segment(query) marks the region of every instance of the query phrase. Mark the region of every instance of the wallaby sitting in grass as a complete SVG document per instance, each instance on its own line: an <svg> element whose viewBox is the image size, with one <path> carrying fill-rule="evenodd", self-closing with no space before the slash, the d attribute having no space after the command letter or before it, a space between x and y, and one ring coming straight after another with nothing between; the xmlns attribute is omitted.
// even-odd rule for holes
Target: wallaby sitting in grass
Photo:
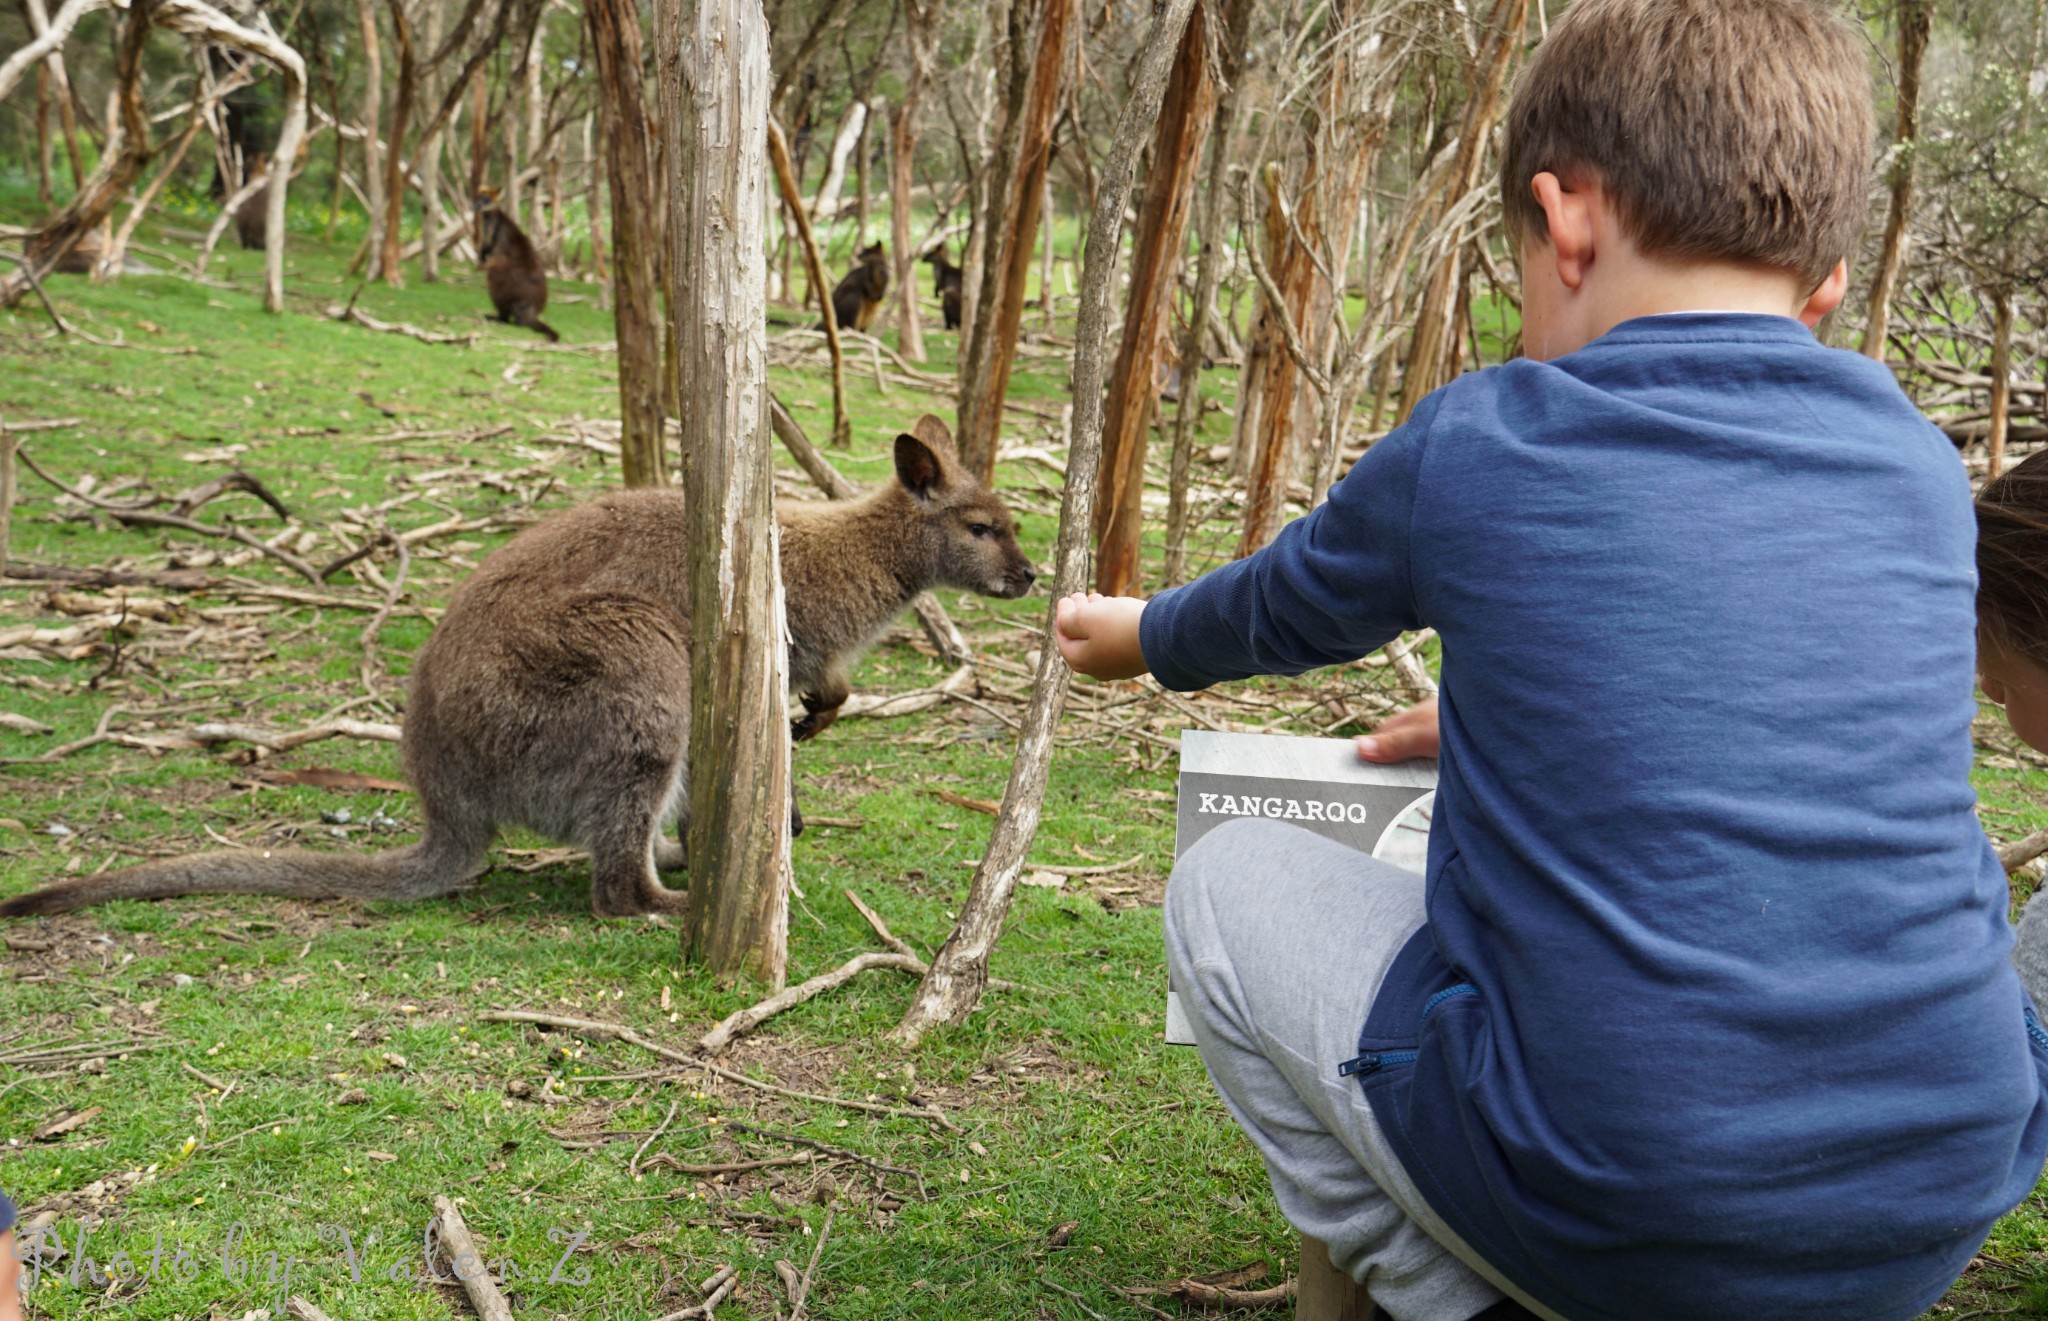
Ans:
<svg viewBox="0 0 2048 1321"><path fill-rule="evenodd" d="M879 241L857 252L855 266L834 288L832 298L835 320L838 326L867 332L886 297L889 284L889 271L884 245Z"/></svg>
<svg viewBox="0 0 2048 1321"><path fill-rule="evenodd" d="M602 917L676 910L687 896L662 886L655 872L684 865L683 848L661 829L687 812L690 721L690 631L684 494L671 488L612 493L538 524L490 555L457 591L415 661L400 751L424 818L420 841L371 855L280 849L198 854L75 879L0 902L0 917L58 913L110 900L219 892L410 901L452 891L485 868L488 845L502 827L521 826L591 853L593 910ZM791 504L777 510L791 644L789 682L807 710L793 732L808 738L829 724L848 695L845 666L925 589L948 585L1008 599L1025 595L1037 576L998 497L958 466L945 424L928 415L895 442L895 481L858 500Z"/></svg>
<svg viewBox="0 0 2048 1321"><path fill-rule="evenodd" d="M964 286L963 270L951 262L944 248L940 247L933 250L924 260L934 268L934 294L940 298L945 328L949 330L960 330L962 318Z"/></svg>
<svg viewBox="0 0 2048 1321"><path fill-rule="evenodd" d="M559 334L539 317L547 306L548 288L544 270L532 242L519 226L500 209L496 189L481 188L475 200L479 232L478 259L485 272L487 292L501 322L525 326L543 334L552 342L559 342Z"/></svg>
<svg viewBox="0 0 2048 1321"><path fill-rule="evenodd" d="M268 201L269 189L266 187L245 198L236 209L233 219L239 245L246 250L265 249L268 232ZM247 160L246 177L252 179L267 174L269 159L266 153L255 153Z"/></svg>

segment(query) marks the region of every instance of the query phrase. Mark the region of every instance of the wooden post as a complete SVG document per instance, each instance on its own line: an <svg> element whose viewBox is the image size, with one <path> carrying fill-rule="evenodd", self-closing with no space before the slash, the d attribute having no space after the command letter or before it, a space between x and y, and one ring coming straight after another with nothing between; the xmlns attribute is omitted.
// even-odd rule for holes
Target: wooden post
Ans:
<svg viewBox="0 0 2048 1321"><path fill-rule="evenodd" d="M4 423L0 423L0 583L5 581L11 532L11 514L16 495L15 454L17 439Z"/></svg>
<svg viewBox="0 0 2048 1321"><path fill-rule="evenodd" d="M623 477L627 487L667 485L668 469L663 430L661 343L655 287L656 253L654 155L642 84L643 44L636 5L630 0L586 0L585 10L598 70L611 200L615 328L618 352Z"/></svg>
<svg viewBox="0 0 2048 1321"><path fill-rule="evenodd" d="M1195 0L1167 0L1142 50L1103 170L1087 237L1075 337L1073 431L1058 539L1056 585L1045 622L1049 639L1057 600L1085 586L1094 474L1100 455L1110 286L1137 157L1160 106L1172 58ZM953 931L932 962L894 1037L913 1046L935 1026L962 1021L973 1011L987 982L989 958L998 937L1040 817L1056 731L1071 673L1053 646L1041 647L1031 702L1026 712L999 817Z"/></svg>
<svg viewBox="0 0 2048 1321"><path fill-rule="evenodd" d="M1137 585L1145 464L1157 398L1157 378L1179 275L1194 179L1213 116L1216 94L1210 74L1204 6L1197 5L1182 37L1153 143L1146 189L1133 239L1128 299L1115 366L1111 375L1093 524L1097 542L1095 590L1110 595L1132 594ZM1050 302L1049 278L1041 294Z"/></svg>
<svg viewBox="0 0 2048 1321"><path fill-rule="evenodd" d="M670 312L682 380L682 431L691 551L692 719L688 847L691 894L685 937L688 956L725 977L744 972L779 989L785 980L790 856L789 735L785 651L786 624L780 582L767 413L764 228L767 204L768 37L760 0L659 0L655 8L663 123L676 126L668 153Z"/></svg>
<svg viewBox="0 0 2048 1321"><path fill-rule="evenodd" d="M1300 1239L1300 1251L1295 1309L1296 1321L1367 1321L1374 1316L1374 1304L1364 1288L1331 1264L1327 1244L1303 1234Z"/></svg>
<svg viewBox="0 0 2048 1321"><path fill-rule="evenodd" d="M1029 53L1013 52L1013 59L1029 61L1029 72L1021 100L1013 96L1007 108L1012 118L1003 135L1006 148L1014 142L1015 154L1000 162L994 183L1002 203L989 209L994 230L989 237L982 287L964 361L955 435L962 465L985 483L993 478L1003 402L1017 344L1055 118L1059 106L1074 0L1036 0L1036 43ZM1019 0L1012 17L1013 41L1024 35L1020 22L1028 0Z"/></svg>
<svg viewBox="0 0 2048 1321"><path fill-rule="evenodd" d="M846 406L846 390L842 347L830 290L807 208L803 203L786 140L780 126L771 118L767 124L769 153L787 214L792 217L805 261L809 283L819 305L831 364L834 410L833 447L850 445L850 423Z"/></svg>
<svg viewBox="0 0 2048 1321"><path fill-rule="evenodd" d="M1899 57L1895 139L1890 170L1890 194L1880 256L1870 285L1862 352L1880 362L1885 358L1890 304L1906 262L1915 187L1918 117L1924 58L1931 36L1934 0L1900 0L1897 15Z"/></svg>

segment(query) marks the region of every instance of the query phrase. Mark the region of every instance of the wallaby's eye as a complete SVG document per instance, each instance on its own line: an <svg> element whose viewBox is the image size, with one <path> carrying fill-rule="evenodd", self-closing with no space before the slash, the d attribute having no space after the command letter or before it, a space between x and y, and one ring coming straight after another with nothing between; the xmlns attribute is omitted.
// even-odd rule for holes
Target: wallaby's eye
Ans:
<svg viewBox="0 0 2048 1321"><path fill-rule="evenodd" d="M968 529L972 535L978 538L988 538L993 530L989 524L978 522L968 524Z"/></svg>

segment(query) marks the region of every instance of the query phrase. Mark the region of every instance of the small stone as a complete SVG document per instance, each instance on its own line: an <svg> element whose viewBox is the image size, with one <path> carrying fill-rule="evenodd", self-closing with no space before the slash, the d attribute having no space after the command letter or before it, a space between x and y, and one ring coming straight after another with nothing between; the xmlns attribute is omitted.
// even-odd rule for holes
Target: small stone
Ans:
<svg viewBox="0 0 2048 1321"><path fill-rule="evenodd" d="M336 1106L342 1106L366 1104L370 1100L367 1092L359 1088L351 1088L346 1090L334 1099L332 1104Z"/></svg>
<svg viewBox="0 0 2048 1321"><path fill-rule="evenodd" d="M508 1095L515 1098L523 1099L530 1098L534 1092L532 1085L527 1081L520 1079L515 1079L508 1082L505 1089Z"/></svg>
<svg viewBox="0 0 2048 1321"><path fill-rule="evenodd" d="M323 811L320 816L324 822L330 825L347 825L353 821L353 813L348 809L342 808L329 811Z"/></svg>
<svg viewBox="0 0 2048 1321"><path fill-rule="evenodd" d="M96 1075L104 1075L107 1071L107 1060L103 1057L92 1057L80 1062L77 1068L80 1073Z"/></svg>
<svg viewBox="0 0 2048 1321"><path fill-rule="evenodd" d="M175 987L188 987L194 985L195 979L188 974L180 973L174 973L171 978Z"/></svg>

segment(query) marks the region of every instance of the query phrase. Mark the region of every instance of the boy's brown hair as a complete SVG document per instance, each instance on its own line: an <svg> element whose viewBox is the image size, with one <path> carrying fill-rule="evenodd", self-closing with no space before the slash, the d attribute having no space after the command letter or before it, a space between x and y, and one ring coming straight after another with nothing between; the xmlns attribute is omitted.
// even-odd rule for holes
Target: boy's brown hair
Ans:
<svg viewBox="0 0 2048 1321"><path fill-rule="evenodd" d="M1978 623L1981 642L2048 669L2048 452L2034 455L1986 486L1977 502Z"/></svg>
<svg viewBox="0 0 2048 1321"><path fill-rule="evenodd" d="M1741 261L1800 273L1812 289L1855 248L1866 217L1875 127L1863 35L1837 6L1825 0L1576 0L1554 26L1521 77L1506 119L1502 169L1504 212L1512 235L1548 233L1530 186L1535 174L1549 170L1568 183L1594 178L1616 205L1625 229L1645 255Z"/></svg>

